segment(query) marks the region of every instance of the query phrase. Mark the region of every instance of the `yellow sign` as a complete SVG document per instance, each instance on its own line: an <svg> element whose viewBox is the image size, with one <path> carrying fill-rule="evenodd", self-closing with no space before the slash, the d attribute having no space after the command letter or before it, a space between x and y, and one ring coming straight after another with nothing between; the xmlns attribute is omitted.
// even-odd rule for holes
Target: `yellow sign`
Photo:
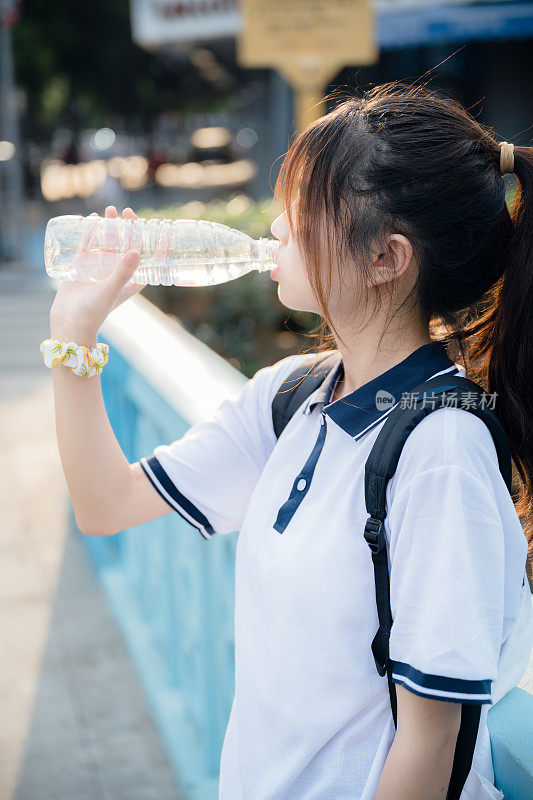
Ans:
<svg viewBox="0 0 533 800"><path fill-rule="evenodd" d="M296 113L299 131L308 122L322 114L321 94L325 85L345 66L375 63L379 57L379 49L375 41L373 8L371 0L240 0L245 24L236 45L239 64L246 67L272 67L283 73L296 92ZM318 100L314 108L309 107Z"/></svg>

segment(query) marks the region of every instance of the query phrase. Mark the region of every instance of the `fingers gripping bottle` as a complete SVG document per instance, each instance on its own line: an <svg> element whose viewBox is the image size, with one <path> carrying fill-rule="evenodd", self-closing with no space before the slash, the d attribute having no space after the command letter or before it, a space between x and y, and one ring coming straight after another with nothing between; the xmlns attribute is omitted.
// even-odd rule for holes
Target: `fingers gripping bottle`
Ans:
<svg viewBox="0 0 533 800"><path fill-rule="evenodd" d="M239 277L255 269L261 272L275 267L279 241L266 238L255 240L246 234L223 224L200 220L181 219L131 218L70 215L62 215L49 220L46 228L44 250L46 272L51 277L62 280L74 280L94 282L106 277L113 271L122 255L130 249L140 250L141 256L140 263L128 283L189 286L219 284Z"/></svg>

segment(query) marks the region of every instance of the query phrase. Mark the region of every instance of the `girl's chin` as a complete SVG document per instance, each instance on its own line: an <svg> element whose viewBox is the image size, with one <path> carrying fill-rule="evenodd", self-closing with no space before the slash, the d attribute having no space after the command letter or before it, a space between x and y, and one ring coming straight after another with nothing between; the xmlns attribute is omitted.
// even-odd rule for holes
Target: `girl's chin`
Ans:
<svg viewBox="0 0 533 800"><path fill-rule="evenodd" d="M315 309L299 306L299 300L295 297L291 297L283 286L282 282L278 282L277 296L280 301L285 307L293 311L300 311L314 313L318 313Z"/></svg>

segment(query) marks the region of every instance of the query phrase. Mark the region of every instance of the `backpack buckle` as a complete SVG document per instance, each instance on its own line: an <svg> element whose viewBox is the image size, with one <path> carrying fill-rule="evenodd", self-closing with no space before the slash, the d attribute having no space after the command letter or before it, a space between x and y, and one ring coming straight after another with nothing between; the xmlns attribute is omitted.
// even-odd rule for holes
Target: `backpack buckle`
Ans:
<svg viewBox="0 0 533 800"><path fill-rule="evenodd" d="M371 515L366 522L364 530L364 537L373 553L379 553L386 545L386 539L384 531L384 524L382 520Z"/></svg>

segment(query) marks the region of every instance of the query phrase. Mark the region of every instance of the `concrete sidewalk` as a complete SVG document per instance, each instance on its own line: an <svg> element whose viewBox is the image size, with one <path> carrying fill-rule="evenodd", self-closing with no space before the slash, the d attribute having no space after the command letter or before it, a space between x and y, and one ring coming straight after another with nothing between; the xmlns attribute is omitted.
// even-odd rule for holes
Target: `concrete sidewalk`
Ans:
<svg viewBox="0 0 533 800"><path fill-rule="evenodd" d="M175 779L118 627L112 617L81 539L82 534L67 531L68 496L55 436L52 374L43 364L38 342L49 336L48 315L55 291L49 283L19 269L0 266L0 336L4 345L0 351L0 446L3 454L0 487L0 653L0 800L178 800Z"/></svg>

